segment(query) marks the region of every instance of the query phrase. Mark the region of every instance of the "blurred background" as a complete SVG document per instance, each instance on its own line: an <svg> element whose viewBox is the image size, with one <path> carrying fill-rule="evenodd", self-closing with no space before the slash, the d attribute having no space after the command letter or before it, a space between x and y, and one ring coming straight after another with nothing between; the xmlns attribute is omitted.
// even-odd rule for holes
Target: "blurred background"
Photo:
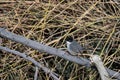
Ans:
<svg viewBox="0 0 120 80"><path fill-rule="evenodd" d="M87 52L87 54L95 54L100 55L103 61L105 66L109 68L118 72L120 69L120 14L120 1L118 0L4 0L0 0L0 27L3 27L12 32L25 37L29 39L43 43L43 44L51 46L57 48L57 49L66 48L66 42L65 40L67 36L71 36L79 43L84 47L92 48L94 50L91 52ZM45 53L41 53L33 49L18 43L5 39L2 38L2 42L1 45L9 48L15 50L26 53L33 58L38 61L42 61L44 65L51 69L55 72L61 76L60 80L67 80L65 79L74 80L100 80L100 77L97 71L90 69L85 68L85 67L68 61L53 55L50 55ZM18 56L10 54L6 52L0 51L0 79L3 80L33 80L35 71L35 69L34 65L30 62ZM54 80L51 78L42 71L40 69L38 76L38 80Z"/></svg>

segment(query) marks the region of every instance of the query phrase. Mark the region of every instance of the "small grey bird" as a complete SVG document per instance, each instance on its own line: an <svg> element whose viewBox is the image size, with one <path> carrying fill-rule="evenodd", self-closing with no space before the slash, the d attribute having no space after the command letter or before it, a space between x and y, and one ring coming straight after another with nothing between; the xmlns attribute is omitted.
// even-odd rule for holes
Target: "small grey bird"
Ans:
<svg viewBox="0 0 120 80"><path fill-rule="evenodd" d="M70 54L75 55L82 54L80 53L86 50L78 43L74 40L73 39L72 37L67 37L66 40L67 45L67 49L70 53Z"/></svg>

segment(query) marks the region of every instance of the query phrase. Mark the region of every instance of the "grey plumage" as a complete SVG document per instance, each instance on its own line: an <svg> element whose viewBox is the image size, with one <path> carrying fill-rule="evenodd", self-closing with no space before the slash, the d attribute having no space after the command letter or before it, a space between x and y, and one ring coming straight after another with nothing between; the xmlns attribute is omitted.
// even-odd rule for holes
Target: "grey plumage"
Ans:
<svg viewBox="0 0 120 80"><path fill-rule="evenodd" d="M74 41L69 42L71 41L67 41L67 48L69 52L73 55L75 55L80 54L83 50L84 52L84 49L80 44L73 40Z"/></svg>

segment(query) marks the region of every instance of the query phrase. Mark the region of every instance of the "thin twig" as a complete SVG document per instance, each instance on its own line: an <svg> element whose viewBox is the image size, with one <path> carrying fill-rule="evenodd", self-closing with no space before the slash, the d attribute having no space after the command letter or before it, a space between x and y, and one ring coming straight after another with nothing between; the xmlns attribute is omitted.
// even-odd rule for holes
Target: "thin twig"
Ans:
<svg viewBox="0 0 120 80"><path fill-rule="evenodd" d="M11 53L19 56L27 60L32 62L34 65L40 68L43 68L41 69L45 71L43 72L45 72L51 76L56 80L60 80L54 75L56 73L54 73L49 69L38 62L29 56L24 53L21 53L17 51L9 49L10 48L0 46L0 50L3 50Z"/></svg>
<svg viewBox="0 0 120 80"><path fill-rule="evenodd" d="M38 71L39 71L37 66L36 65L35 71L34 80L37 80L38 76Z"/></svg>

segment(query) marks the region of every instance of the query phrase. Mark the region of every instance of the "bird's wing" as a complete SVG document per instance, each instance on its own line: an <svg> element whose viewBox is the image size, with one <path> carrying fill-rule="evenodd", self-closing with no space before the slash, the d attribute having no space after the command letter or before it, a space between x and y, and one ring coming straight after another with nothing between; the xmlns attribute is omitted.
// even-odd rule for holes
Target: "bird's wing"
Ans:
<svg viewBox="0 0 120 80"><path fill-rule="evenodd" d="M73 50L74 51L77 53L79 53L85 49L83 47L78 44L80 43L74 42L73 46L72 44L71 47Z"/></svg>

